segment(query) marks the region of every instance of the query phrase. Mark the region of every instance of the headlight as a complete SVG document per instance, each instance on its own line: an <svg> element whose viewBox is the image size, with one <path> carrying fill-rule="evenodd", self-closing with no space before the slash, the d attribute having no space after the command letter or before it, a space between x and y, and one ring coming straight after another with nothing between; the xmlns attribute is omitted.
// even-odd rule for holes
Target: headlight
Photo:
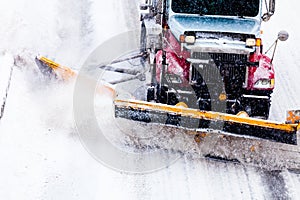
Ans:
<svg viewBox="0 0 300 200"><path fill-rule="evenodd" d="M257 39L253 38L247 38L246 41L246 46L251 46L251 47L255 46L259 47L263 44L260 43L262 43L261 38L255 38Z"/></svg>
<svg viewBox="0 0 300 200"><path fill-rule="evenodd" d="M248 38L247 40L246 38L246 46L255 46L256 44L256 39L252 38Z"/></svg>
<svg viewBox="0 0 300 200"><path fill-rule="evenodd" d="M185 42L191 44L195 43L195 39L196 41L195 36L186 36L185 38Z"/></svg>
<svg viewBox="0 0 300 200"><path fill-rule="evenodd" d="M196 39L195 36L189 35L188 36L184 35L180 35L179 41L182 43L186 43L191 44L195 43Z"/></svg>
<svg viewBox="0 0 300 200"><path fill-rule="evenodd" d="M275 80L273 79L260 79L262 80L258 80L254 85L255 88L260 89L273 88L275 84Z"/></svg>

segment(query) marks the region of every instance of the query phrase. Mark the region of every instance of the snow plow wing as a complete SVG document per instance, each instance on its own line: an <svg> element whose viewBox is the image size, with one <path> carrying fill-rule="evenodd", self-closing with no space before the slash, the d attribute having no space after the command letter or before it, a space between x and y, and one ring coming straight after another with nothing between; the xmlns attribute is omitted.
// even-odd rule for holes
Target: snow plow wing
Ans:
<svg viewBox="0 0 300 200"><path fill-rule="evenodd" d="M71 69L71 68L63 66L45 57L41 56L37 56L35 59L35 61L41 72L45 75L50 76L54 76L60 79L64 80L68 80L76 76L77 75L76 72Z"/></svg>
<svg viewBox="0 0 300 200"><path fill-rule="evenodd" d="M208 128L220 131L221 134L228 134L240 137L250 137L258 139L265 139L281 143L297 145L297 131L300 129L299 120L293 120L298 118L299 112L289 112L290 116L290 120L285 123L281 123L265 120L228 114L210 111L204 111L182 107L144 101L123 99L114 98L115 118L121 118L148 123L156 123L158 124L175 126L183 128L197 130L192 132L195 134L203 132L203 129L198 129L199 121L203 120L210 123ZM36 62L42 73L49 75L51 74L66 81L72 77L76 76L76 72L67 67L62 66L44 57L36 57ZM110 88L114 91L113 87Z"/></svg>

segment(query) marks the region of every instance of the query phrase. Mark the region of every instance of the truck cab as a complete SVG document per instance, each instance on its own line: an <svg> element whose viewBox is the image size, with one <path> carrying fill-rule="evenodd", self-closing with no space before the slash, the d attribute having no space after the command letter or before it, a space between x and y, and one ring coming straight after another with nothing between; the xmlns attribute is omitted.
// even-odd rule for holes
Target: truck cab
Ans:
<svg viewBox="0 0 300 200"><path fill-rule="evenodd" d="M141 14L142 27L141 36L141 49L148 49L155 54L153 61L151 86L148 90L147 100L154 100L161 103L174 104L184 102L190 107L196 107L202 110L210 110L223 109L225 113L235 114L244 112L253 117L268 118L271 101L271 96L275 83L274 68L271 59L263 53L263 43L261 39L261 23L270 19L275 10L275 0L270 0L265 14L263 10L264 0L218 0L214 1L208 0L146 0L145 4L141 6L141 10L149 9L147 13ZM151 22L161 27L160 33L156 36L157 40L153 40L153 31L149 31Z"/></svg>

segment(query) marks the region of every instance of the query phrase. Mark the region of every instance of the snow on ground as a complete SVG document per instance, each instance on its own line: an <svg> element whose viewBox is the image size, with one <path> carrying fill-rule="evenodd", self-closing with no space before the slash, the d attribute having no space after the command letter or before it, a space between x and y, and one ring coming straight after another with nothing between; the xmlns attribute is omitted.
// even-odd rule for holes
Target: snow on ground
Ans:
<svg viewBox="0 0 300 200"><path fill-rule="evenodd" d="M127 193L127 187L124 183L124 177L120 174L103 166L92 158L81 144L76 135L72 117L72 97L73 85L63 85L56 82L47 82L34 71L15 67L9 97L5 111L5 116L0 122L0 157L1 161L0 174L1 178L0 185L0 199L101 199L107 197L114 199L126 198L133 199L132 195ZM90 45L89 35L93 35L98 43L102 40L101 32L115 33L123 30L122 21L111 30L107 26L105 30L92 32L81 26L85 26L92 29L95 23L100 21L103 25L108 23L108 18L114 19L114 13L106 11L106 16L90 21L81 21L90 17L90 10L83 11L83 7L88 9L92 2L86 1L37 1L26 2L14 0L0 3L0 19L2 27L0 33L1 48L0 63L0 74L1 96L6 85L7 74L13 62L13 56L20 54L25 55L26 68L35 68L33 60L35 54L47 55L68 65L77 67L96 46ZM108 9L94 2L99 9L93 11L98 17ZM108 8L112 10L121 6L116 0L113 7Z"/></svg>
<svg viewBox="0 0 300 200"><path fill-rule="evenodd" d="M130 4L130 0L124 1L97 1L79 0L75 2L70 0L61 1L53 0L38 1L34 0L30 3L18 0L13 0L0 3L0 20L1 24L0 35L0 95L6 86L9 68L13 63L13 57L20 54L27 59L18 63L28 68L15 67L4 118L0 122L0 199L162 199L266 199L299 198L299 174L287 172L269 173L253 168L248 168L232 163L226 163L200 159L184 156L174 164L165 169L150 174L128 174L115 171L99 163L85 150L77 136L72 114L72 101L73 83L65 84L46 80L33 70L27 70L35 67L33 60L35 54L47 55L61 63L78 68L88 55L98 44L114 35L133 27L135 23L128 23L127 19L132 19L135 12L136 4ZM265 26L265 35L276 37L277 32L282 29L287 29L291 35L290 40L285 43L280 43L275 61L277 68L276 89L274 93L271 117L282 121L286 109L299 107L299 95L298 79L299 73L297 46L299 39L297 24L297 14L293 7L298 4L294 0L288 4L278 1L277 11L274 17ZM272 39L266 41L266 46L272 43Z"/></svg>
<svg viewBox="0 0 300 200"><path fill-rule="evenodd" d="M72 91L72 87L66 87L56 86L35 89L33 85L25 85L29 82L22 72L18 71L15 73L14 86L10 93L10 100L7 106L7 112L1 123L0 134L1 132L0 148L1 166L0 197L3 199L100 199L104 197L110 197L114 199L119 199L122 197L130 199L130 196L126 196L126 191L119 180L121 175L101 165L92 158L83 147L77 138L72 124L71 105L64 107L70 103L70 97L71 93L65 93L69 90ZM48 98L48 95L57 96ZM60 103L53 103L54 100Z"/></svg>

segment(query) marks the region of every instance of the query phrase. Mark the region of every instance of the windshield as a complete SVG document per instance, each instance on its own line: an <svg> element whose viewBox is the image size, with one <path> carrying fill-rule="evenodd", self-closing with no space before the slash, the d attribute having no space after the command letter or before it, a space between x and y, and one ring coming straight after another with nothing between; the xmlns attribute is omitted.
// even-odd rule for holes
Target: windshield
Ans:
<svg viewBox="0 0 300 200"><path fill-rule="evenodd" d="M178 13L196 14L203 15L215 15L236 16L241 16L254 17L258 15L259 9L259 1L261 0L173 0L171 5L173 12Z"/></svg>

